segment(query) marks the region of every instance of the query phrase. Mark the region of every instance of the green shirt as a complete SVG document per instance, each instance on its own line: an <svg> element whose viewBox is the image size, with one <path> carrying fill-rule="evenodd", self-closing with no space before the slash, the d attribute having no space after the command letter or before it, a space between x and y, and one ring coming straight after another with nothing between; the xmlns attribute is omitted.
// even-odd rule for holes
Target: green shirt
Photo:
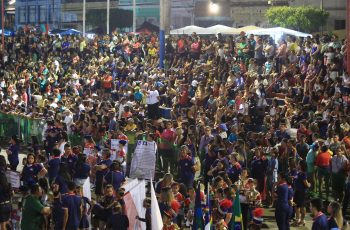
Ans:
<svg viewBox="0 0 350 230"><path fill-rule="evenodd" d="M22 215L21 228L23 230L38 230L42 229L42 226L44 222L43 216L41 212L44 207L38 198L32 195L29 195L25 200L25 202Z"/></svg>

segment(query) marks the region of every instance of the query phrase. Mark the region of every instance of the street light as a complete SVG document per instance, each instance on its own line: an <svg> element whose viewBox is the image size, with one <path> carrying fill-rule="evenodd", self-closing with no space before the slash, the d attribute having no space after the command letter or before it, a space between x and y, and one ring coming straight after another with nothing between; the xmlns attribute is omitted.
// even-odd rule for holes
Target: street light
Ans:
<svg viewBox="0 0 350 230"><path fill-rule="evenodd" d="M209 11L214 14L217 14L219 12L220 8L218 4L213 2L210 2L209 5Z"/></svg>

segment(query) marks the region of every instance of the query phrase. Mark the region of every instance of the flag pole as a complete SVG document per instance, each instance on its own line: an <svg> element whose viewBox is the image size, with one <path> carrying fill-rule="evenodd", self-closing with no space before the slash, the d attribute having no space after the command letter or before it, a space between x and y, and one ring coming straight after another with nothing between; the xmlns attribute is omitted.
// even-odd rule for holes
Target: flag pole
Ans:
<svg viewBox="0 0 350 230"><path fill-rule="evenodd" d="M4 0L2 0L2 4L1 6L2 10L1 11L2 25L1 24L2 28L2 47L3 51L5 47L4 41L5 39L4 35L5 37L4 32L4 19L5 21L4 12Z"/></svg>

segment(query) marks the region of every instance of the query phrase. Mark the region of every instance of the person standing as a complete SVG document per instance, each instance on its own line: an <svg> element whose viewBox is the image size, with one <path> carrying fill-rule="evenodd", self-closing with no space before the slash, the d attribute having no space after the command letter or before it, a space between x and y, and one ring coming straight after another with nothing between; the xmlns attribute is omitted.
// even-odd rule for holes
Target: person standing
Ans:
<svg viewBox="0 0 350 230"><path fill-rule="evenodd" d="M12 193L11 189L11 185L8 181L4 171L0 168L0 229L3 230L7 230L6 225L9 220L10 220L12 207L11 199Z"/></svg>
<svg viewBox="0 0 350 230"><path fill-rule="evenodd" d="M19 140L16 135L15 135L11 137L10 142L10 146L6 151L8 158L8 160L10 164L10 168L12 171L16 171L19 163L19 157L20 145Z"/></svg>
<svg viewBox="0 0 350 230"><path fill-rule="evenodd" d="M159 102L160 98L158 90L157 91L153 85L151 85L149 90L144 92L147 96L147 106L148 118L153 120L157 120L159 117Z"/></svg>
<svg viewBox="0 0 350 230"><path fill-rule="evenodd" d="M313 219L312 230L328 230L328 221L326 215L321 211L322 209L322 201L320 198L316 198L312 200L311 201L311 212L314 217Z"/></svg>
<svg viewBox="0 0 350 230"><path fill-rule="evenodd" d="M113 213L109 218L107 222L107 229L110 230L127 230L129 227L129 220L127 216L128 215L123 214L122 210L122 206L118 203L116 203L113 208Z"/></svg>
<svg viewBox="0 0 350 230"><path fill-rule="evenodd" d="M70 171L71 175L73 175L73 170L75 169L75 165L78 159L78 158L73 152L70 144L66 143L64 147L64 153L61 157L61 163L65 163L68 167Z"/></svg>
<svg viewBox="0 0 350 230"><path fill-rule="evenodd" d="M262 155L262 151L260 148L256 148L255 151L255 159L252 161L251 166L251 174L253 178L257 180L257 189L262 196L262 200L264 201L266 197L266 174L268 166L268 161L264 155Z"/></svg>
<svg viewBox="0 0 350 230"><path fill-rule="evenodd" d="M344 188L346 177L345 169L346 170L348 163L348 162L347 158L343 155L343 151L340 146L339 148L336 148L334 154L336 155L332 158L331 162L332 178L332 183L333 195L335 200L341 202L343 201L344 193Z"/></svg>
<svg viewBox="0 0 350 230"><path fill-rule="evenodd" d="M38 182L39 177L42 177L46 175L47 171L44 167L40 164L35 163L35 158L34 154L30 153L27 156L27 160L26 164L23 168L21 176L21 179L23 182L24 187L29 188Z"/></svg>
<svg viewBox="0 0 350 230"><path fill-rule="evenodd" d="M318 181L319 179L318 187L319 197L322 197L322 183L323 179L324 179L326 190L326 197L328 200L329 194L329 190L330 184L329 186L330 172L331 156L326 145L323 145L321 148L321 152L317 155L315 164L318 168Z"/></svg>
<svg viewBox="0 0 350 230"><path fill-rule="evenodd" d="M301 225L305 226L305 222L304 220L306 211L305 208L305 202L306 192L309 187L310 187L310 183L307 181L307 177L306 173L307 167L306 162L302 159L299 163L299 171L297 174L297 176L294 181L295 185L295 188L294 201L296 204L296 225L299 226Z"/></svg>
<svg viewBox="0 0 350 230"><path fill-rule="evenodd" d="M108 170L112 163L112 160L110 160L111 153L110 153L109 149L104 149L102 152L102 161L98 163L95 167L96 171L95 194L99 196L103 195L103 179L106 174L107 174Z"/></svg>
<svg viewBox="0 0 350 230"><path fill-rule="evenodd" d="M80 222L82 215L82 205L81 200L82 198L80 196L76 195L75 190L76 186L75 186L74 182L69 182L68 185L68 190L69 190L68 194L64 195L62 198L62 206L68 213L68 217L67 219L67 215L65 219L64 218L63 229L75 230L78 230Z"/></svg>
<svg viewBox="0 0 350 230"><path fill-rule="evenodd" d="M37 230L42 229L43 226L45 221L44 222L44 217L50 215L51 213L51 209L52 208L43 206L39 199L43 196L43 192L40 186L36 184L31 187L31 194L25 199L22 216L21 227L22 230Z"/></svg>
<svg viewBox="0 0 350 230"><path fill-rule="evenodd" d="M191 155L191 153L189 149L186 145L182 145L180 148L180 152L179 169L179 173L182 183L184 183L187 188L192 187L193 187L193 184L195 176L195 165L194 160Z"/></svg>
<svg viewBox="0 0 350 230"><path fill-rule="evenodd" d="M287 179L287 175L280 173L278 177L278 184L276 192L277 198L276 203L275 216L277 224L279 230L285 230L289 229L289 225L290 207L288 201L288 190Z"/></svg>
<svg viewBox="0 0 350 230"><path fill-rule="evenodd" d="M172 122L171 121L167 121L165 125L167 125L161 134L161 140L158 146L159 150L159 156L161 157L162 163L162 171L165 173L169 172L169 166L170 168L170 173L174 174L175 172L176 159L176 155L174 147L174 143L176 136L176 134L173 128Z"/></svg>

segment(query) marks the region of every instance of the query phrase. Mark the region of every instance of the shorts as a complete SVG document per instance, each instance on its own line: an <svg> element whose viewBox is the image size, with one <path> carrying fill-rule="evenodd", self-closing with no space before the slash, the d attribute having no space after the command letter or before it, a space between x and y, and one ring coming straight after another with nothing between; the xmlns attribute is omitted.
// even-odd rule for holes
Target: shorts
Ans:
<svg viewBox="0 0 350 230"><path fill-rule="evenodd" d="M305 191L296 190L295 193L294 197L294 201L296 205L296 207L300 208L301 207L305 207L305 203L306 195Z"/></svg>
<svg viewBox="0 0 350 230"><path fill-rule="evenodd" d="M321 177L329 177L330 175L329 167L319 167L318 170L318 175L319 179Z"/></svg>
<svg viewBox="0 0 350 230"><path fill-rule="evenodd" d="M5 222L9 220L10 220L12 208L12 205L10 201L7 202L9 203L1 204L0 205L0 223Z"/></svg>

